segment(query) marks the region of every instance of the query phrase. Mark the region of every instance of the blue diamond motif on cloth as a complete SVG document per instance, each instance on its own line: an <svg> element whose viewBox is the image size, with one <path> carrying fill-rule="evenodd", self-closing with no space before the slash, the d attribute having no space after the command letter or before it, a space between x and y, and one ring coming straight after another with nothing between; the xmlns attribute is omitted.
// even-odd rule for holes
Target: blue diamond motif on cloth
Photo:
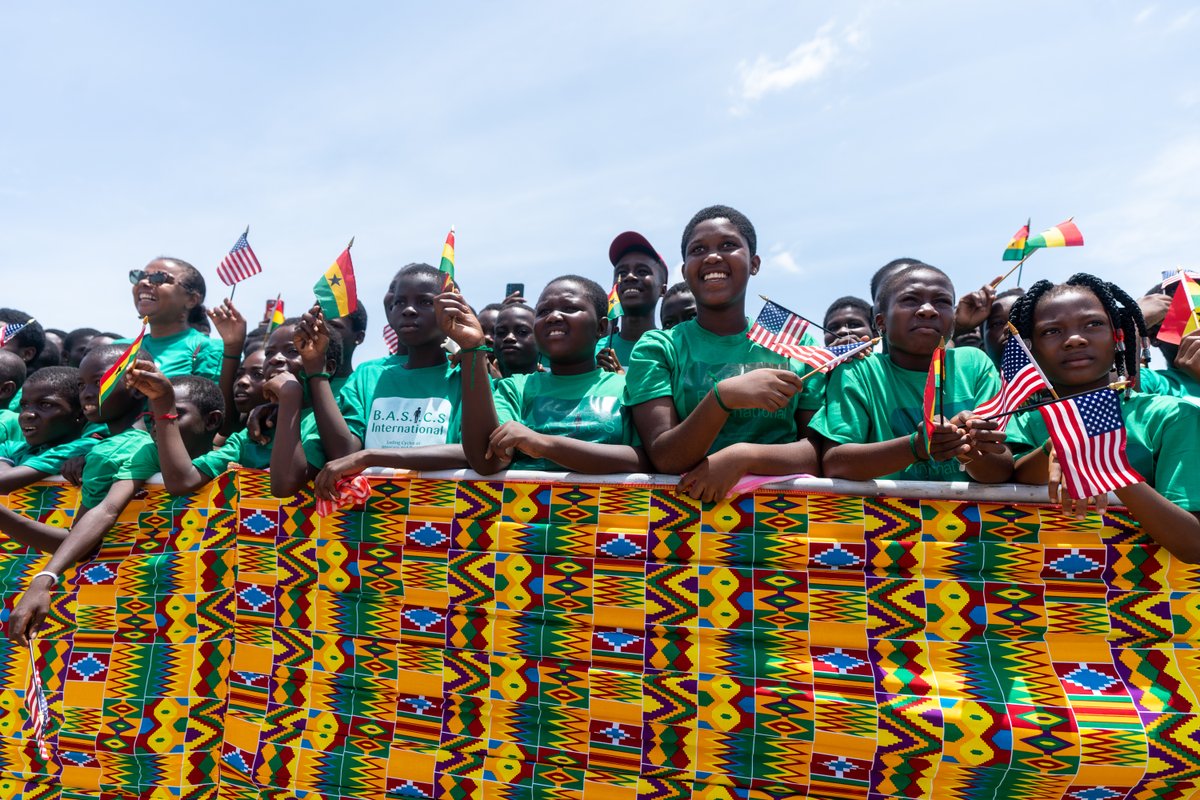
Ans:
<svg viewBox="0 0 1200 800"><path fill-rule="evenodd" d="M623 739L630 738L630 735L625 732L618 726L614 724L607 728L599 731L600 735L609 738L611 744L616 745L620 743Z"/></svg>
<svg viewBox="0 0 1200 800"><path fill-rule="evenodd" d="M1097 786L1073 792L1068 796L1074 800L1112 800L1124 796L1124 793L1119 793L1102 786Z"/></svg>
<svg viewBox="0 0 1200 800"><path fill-rule="evenodd" d="M223 759L233 767L244 772L249 770L249 766L243 752L239 750L234 750L223 755Z"/></svg>
<svg viewBox="0 0 1200 800"><path fill-rule="evenodd" d="M428 608L417 608L404 611L403 614L409 621L424 631L441 620L442 618L440 614Z"/></svg>
<svg viewBox="0 0 1200 800"><path fill-rule="evenodd" d="M106 669L105 665L92 655L90 654L71 665L71 669L76 672L85 679L89 680Z"/></svg>
<svg viewBox="0 0 1200 800"><path fill-rule="evenodd" d="M1081 666L1065 676L1064 679L1092 692L1101 692L1116 684L1116 680L1111 677L1090 668Z"/></svg>
<svg viewBox="0 0 1200 800"><path fill-rule="evenodd" d="M852 770L858 769L858 767L842 758L838 758L824 763L824 766L831 771L835 772L839 777L843 777L846 773Z"/></svg>
<svg viewBox="0 0 1200 800"><path fill-rule="evenodd" d="M254 513L242 519L241 524L255 534L262 534L275 527L275 523L260 511L255 511Z"/></svg>
<svg viewBox="0 0 1200 800"><path fill-rule="evenodd" d="M1049 563L1049 567L1069 577L1073 578L1080 574L1093 571L1103 566L1093 559L1073 551L1071 554L1063 556Z"/></svg>
<svg viewBox="0 0 1200 800"><path fill-rule="evenodd" d="M832 667L841 674L845 674L851 669L865 665L867 662L845 653L840 649L836 649L834 652L820 657L820 661Z"/></svg>
<svg viewBox="0 0 1200 800"><path fill-rule="evenodd" d="M847 567L861 562L861 559L857 556L838 545L817 555L813 560L820 565L831 568L836 568Z"/></svg>
<svg viewBox="0 0 1200 800"><path fill-rule="evenodd" d="M87 763L91 760L91 756L80 752L60 752L59 755L64 759L72 762L77 765L82 765Z"/></svg>
<svg viewBox="0 0 1200 800"><path fill-rule="evenodd" d="M617 558L628 558L636 556L643 552L642 548L634 542L622 535L617 538L600 545L599 549L607 555Z"/></svg>
<svg viewBox="0 0 1200 800"><path fill-rule="evenodd" d="M411 698L400 701L409 704L417 713L423 713L432 707L434 703L422 696L420 697Z"/></svg>
<svg viewBox="0 0 1200 800"><path fill-rule="evenodd" d="M257 611L273 599L257 586L251 585L238 594L240 598L252 608Z"/></svg>
<svg viewBox="0 0 1200 800"><path fill-rule="evenodd" d="M83 573L88 582L95 584L115 577L116 573L105 564L96 564L87 568Z"/></svg>
<svg viewBox="0 0 1200 800"><path fill-rule="evenodd" d="M642 637L626 632L622 628L615 631L611 631L599 632L597 635L607 644L619 652L624 648L636 642L641 641Z"/></svg>
<svg viewBox="0 0 1200 800"><path fill-rule="evenodd" d="M424 792L410 782L398 788L390 790L388 793L399 797L414 798L429 798L429 795Z"/></svg>
<svg viewBox="0 0 1200 800"><path fill-rule="evenodd" d="M432 526L426 525L417 530L410 533L409 537L421 545L427 547L431 547L440 544L448 539L445 535Z"/></svg>

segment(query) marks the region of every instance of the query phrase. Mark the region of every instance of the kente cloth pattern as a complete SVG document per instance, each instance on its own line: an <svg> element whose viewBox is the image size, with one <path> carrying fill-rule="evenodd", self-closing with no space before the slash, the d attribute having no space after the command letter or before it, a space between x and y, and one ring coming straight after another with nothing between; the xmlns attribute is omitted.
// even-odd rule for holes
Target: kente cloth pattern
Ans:
<svg viewBox="0 0 1200 800"><path fill-rule="evenodd" d="M68 574L53 598L49 628L34 643L49 705L49 761L39 757L23 712L29 650L0 639L0 798L551 798L597 800L656 798L1069 798L1073 800L1184 798L1200 793L1200 601L1198 572L1151 543L1120 510L1076 520L1044 507L814 494L766 489L710 505L680 497L670 487L372 478L368 499L318 519L311 496L271 499L265 472L227 472L195 498L172 499L153 486L131 503L95 558ZM7 496L7 506L59 526L71 524L75 490L44 483ZM46 560L7 541L0 552L4 615Z"/></svg>

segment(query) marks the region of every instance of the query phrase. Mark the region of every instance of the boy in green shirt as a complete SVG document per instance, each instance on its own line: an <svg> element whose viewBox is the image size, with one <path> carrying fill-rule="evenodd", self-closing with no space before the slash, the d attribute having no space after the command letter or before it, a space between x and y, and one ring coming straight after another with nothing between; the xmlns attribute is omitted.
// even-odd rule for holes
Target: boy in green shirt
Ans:
<svg viewBox="0 0 1200 800"><path fill-rule="evenodd" d="M669 330L679 324L695 318L697 313L695 298L685 282L681 281L670 286L665 293L660 309L660 322L663 330Z"/></svg>
<svg viewBox="0 0 1200 800"><path fill-rule="evenodd" d="M21 543L53 554L43 571L34 576L9 618L7 631L10 638L23 646L40 629L49 607L49 594L65 570L92 554L148 475L134 473L129 467L141 449L154 446L149 434L141 425L145 398L122 382L100 403L100 385L103 374L123 356L126 348L113 345L92 350L81 362L79 398L83 413L89 422L107 424L110 436L95 445L87 455L81 483L80 506L71 529L65 530L32 520L0 506L0 529Z"/></svg>
<svg viewBox="0 0 1200 800"><path fill-rule="evenodd" d="M551 371L517 375L497 381L494 390L488 381L483 329L460 294L450 293L438 296L438 318L443 330L460 345L467 377L463 397L463 446L472 469L488 475L510 465L525 469L567 470L592 474L642 472L650 466L641 447L635 446L633 425L623 404L624 375L598 370L594 356L596 343L606 330L606 292L592 280L570 274L550 281L537 301L534 324L538 347L549 359Z"/></svg>
<svg viewBox="0 0 1200 800"><path fill-rule="evenodd" d="M100 435L84 436L86 422L79 400L80 371L72 367L47 367L39 370L26 382L22 396L20 419L20 439L0 442L0 493L8 492L60 473L64 462L72 458L86 455L100 440Z"/></svg>
<svg viewBox="0 0 1200 800"><path fill-rule="evenodd" d="M655 329L655 311L667 288L668 269L663 259L644 236L634 231L627 231L614 238L610 245L609 256L613 269L611 285L616 288L622 309L618 330L598 343L596 357L602 369L615 372L623 370L628 364L634 346L645 332Z"/></svg>
<svg viewBox="0 0 1200 800"><path fill-rule="evenodd" d="M412 469L452 469L468 466L460 441L461 371L448 362L435 310L435 299L441 292L442 274L429 264L417 263L400 268L383 300L388 321L407 353L364 363L357 368L336 401L327 380L310 384L320 444L329 460L315 480L317 497L333 499L338 479L368 467ZM306 314L301 325L305 363L319 359L330 331L318 309Z"/></svg>
<svg viewBox="0 0 1200 800"><path fill-rule="evenodd" d="M144 269L130 271L129 275L135 307L139 316L148 319L148 331L142 342L142 351L148 354L167 377L186 374L200 375L214 381L219 381L222 362L222 342L197 331L188 324L189 312L204 301L206 290L204 278L194 266L179 259L164 257L151 261ZM116 344L129 344L131 340L121 340Z"/></svg>
<svg viewBox="0 0 1200 800"><path fill-rule="evenodd" d="M938 421L932 441L926 441L923 393L935 349L949 337L955 323L954 286L940 269L918 262L897 269L884 279L877 292L875 324L887 343L887 351L841 365L828 378L825 405L813 419L813 427L827 442L822 461L825 476L854 480L889 479L937 481L961 480L964 474L980 482L1003 482L1011 473L1011 458L994 421L985 421L969 413L999 392L999 377L987 354L976 348L954 348L947 351L943 418Z"/></svg>
<svg viewBox="0 0 1200 800"><path fill-rule="evenodd" d="M745 304L748 281L760 268L755 228L743 214L726 206L711 206L698 212L685 228L682 240L684 277L696 301L697 317L665 331L649 331L641 337L631 356L626 383L625 404L631 407L636 427L652 463L659 472L683 475L678 490L705 501L720 500L744 474L778 475L818 471L816 446L808 439L808 421L821 402L819 381L803 382L798 375L809 368L749 340Z"/></svg>
<svg viewBox="0 0 1200 800"><path fill-rule="evenodd" d="M499 309L492 335L495 349L495 366L502 377L538 372L540 355L534 333L534 312L530 307L521 302L502 305Z"/></svg>
<svg viewBox="0 0 1200 800"><path fill-rule="evenodd" d="M221 428L224 411L224 400L217 385L207 378L189 375L166 378L151 362L142 361L130 368L129 384L145 395L150 403L153 422L151 430L155 446L142 449L132 458L129 471L140 476L148 476L162 472L160 453L179 447L182 456L197 460L205 457L213 451L214 439ZM155 403L153 398L170 397L171 403L161 402Z"/></svg>

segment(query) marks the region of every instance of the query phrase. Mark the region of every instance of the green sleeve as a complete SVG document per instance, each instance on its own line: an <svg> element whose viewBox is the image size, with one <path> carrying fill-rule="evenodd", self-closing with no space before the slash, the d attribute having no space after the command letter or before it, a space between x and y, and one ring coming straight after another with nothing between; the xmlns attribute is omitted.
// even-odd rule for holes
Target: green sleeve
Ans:
<svg viewBox="0 0 1200 800"><path fill-rule="evenodd" d="M219 382L222 364L223 344L220 339L207 338L201 345L194 359L194 374L207 378L215 382Z"/></svg>
<svg viewBox="0 0 1200 800"><path fill-rule="evenodd" d="M523 403L523 389L529 377L523 375L500 379L493 384L493 398L498 421L502 425L507 422L515 421L525 423L522 413Z"/></svg>
<svg viewBox="0 0 1200 800"><path fill-rule="evenodd" d="M632 406L662 397L673 397L672 375L676 366L676 352L668 333L663 331L650 331L643 335L634 347L626 373L625 405Z"/></svg>
<svg viewBox="0 0 1200 800"><path fill-rule="evenodd" d="M128 459L117 470L114 476L114 481L127 480L139 480L143 481L159 473L160 469L157 448L153 441L145 443L130 455Z"/></svg>
<svg viewBox="0 0 1200 800"><path fill-rule="evenodd" d="M15 443L20 446L24 446L26 443L19 424L19 414L5 409L0 409L0 442L4 442Z"/></svg>
<svg viewBox="0 0 1200 800"><path fill-rule="evenodd" d="M1159 451L1155 454L1154 477L1154 487L1164 497L1185 510L1192 512L1200 511L1200 470L1195 469L1200 459L1200 407L1182 400L1175 407L1170 417L1165 420L1162 427Z"/></svg>
<svg viewBox="0 0 1200 800"><path fill-rule="evenodd" d="M1049 436L1040 410L1029 410L1012 415L1005 431L1006 440L1015 460L1043 446Z"/></svg>
<svg viewBox="0 0 1200 800"><path fill-rule="evenodd" d="M211 479L225 472L229 465L239 460L242 448L242 443L248 438L245 430L232 433L224 444L219 448L195 458L192 462L196 469Z"/></svg>
<svg viewBox="0 0 1200 800"><path fill-rule="evenodd" d="M343 387L337 399L344 420L350 433L357 437L361 442L365 440L367 410L366 406L367 398L370 394L363 385L363 379L368 370L360 369L354 372ZM376 378L380 377L377 372L372 371Z"/></svg>
<svg viewBox="0 0 1200 800"><path fill-rule="evenodd" d="M8 464L14 466L23 461L27 450L27 446L23 438L17 439L10 439L0 439L0 461Z"/></svg>
<svg viewBox="0 0 1200 800"><path fill-rule="evenodd" d="M803 410L810 411L816 411L823 407L825 399L825 388L829 377L824 373L817 373L805 380L803 389L798 401L798 407Z"/></svg>
<svg viewBox="0 0 1200 800"><path fill-rule="evenodd" d="M315 414L308 414L301 420L300 431L301 444L305 453L308 464L319 469L324 467L327 459L321 443L320 435L316 423Z"/></svg>
<svg viewBox="0 0 1200 800"><path fill-rule="evenodd" d="M838 444L851 443L867 443L880 440L871 429L870 399L861 382L862 370L857 368L857 363L849 363L836 368L827 379L825 403L817 412L809 426L827 439Z"/></svg>
<svg viewBox="0 0 1200 800"><path fill-rule="evenodd" d="M1171 384L1159 372L1148 368L1143 368L1138 371L1137 390L1145 394L1162 395L1173 395Z"/></svg>
<svg viewBox="0 0 1200 800"><path fill-rule="evenodd" d="M49 475L54 475L59 473L64 462L72 458L87 454L100 441L92 437L83 437L50 448L43 452L26 458L21 461L21 465Z"/></svg>

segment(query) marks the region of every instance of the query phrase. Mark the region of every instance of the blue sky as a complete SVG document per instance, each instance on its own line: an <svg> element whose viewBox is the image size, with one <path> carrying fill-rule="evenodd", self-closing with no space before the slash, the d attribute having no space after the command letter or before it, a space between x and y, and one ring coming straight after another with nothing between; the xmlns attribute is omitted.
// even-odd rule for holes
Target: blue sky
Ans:
<svg viewBox="0 0 1200 800"><path fill-rule="evenodd" d="M523 280L533 295L549 278L571 271L608 282L607 244L620 230L639 229L676 265L682 227L696 210L713 202L738 206L756 225L765 268L750 287L812 317L843 293L864 296L871 272L893 257L914 256L945 268L967 292L1000 272L1002 246L1028 215L1039 230L1074 215L1088 245L1040 253L1027 265L1026 281L1090 270L1139 292L1164 269L1200 262L1200 59L1195 55L1200 10L1184 3L662 3L348 4L4 4L0 88L7 110L0 135L0 260L7 276L4 304L24 308L52 327L88 325L131 333L137 325L124 273L163 253L189 259L210 278L210 299L223 293L214 268L247 223L266 272L239 287L238 303L250 314L281 290L292 311L311 301L311 285L352 236L361 297L372 317L363 358L383 354L381 296L393 271L409 261L436 261L448 226L458 228L458 279L476 306L499 298L506 282Z"/></svg>

